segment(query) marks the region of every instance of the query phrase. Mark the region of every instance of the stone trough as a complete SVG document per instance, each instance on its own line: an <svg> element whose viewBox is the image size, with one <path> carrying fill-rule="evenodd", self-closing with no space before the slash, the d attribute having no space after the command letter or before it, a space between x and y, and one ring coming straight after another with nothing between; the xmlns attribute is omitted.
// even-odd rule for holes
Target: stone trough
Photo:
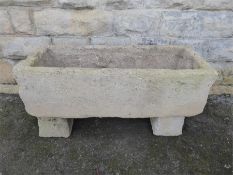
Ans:
<svg viewBox="0 0 233 175"><path fill-rule="evenodd" d="M14 74L19 85L19 93L25 105L26 111L30 114L38 118L39 130L40 137L67 137L70 135L74 118L103 117L142 118L150 118L154 135L167 136L176 136L182 134L182 129L184 122L184 118L196 115L202 112L207 100L208 94L211 87L217 77L217 72L213 69L200 57L189 48L178 46L142 46L87 46L72 48L66 48L71 50L67 52L60 48L51 47L35 56L31 56L14 67Z"/></svg>

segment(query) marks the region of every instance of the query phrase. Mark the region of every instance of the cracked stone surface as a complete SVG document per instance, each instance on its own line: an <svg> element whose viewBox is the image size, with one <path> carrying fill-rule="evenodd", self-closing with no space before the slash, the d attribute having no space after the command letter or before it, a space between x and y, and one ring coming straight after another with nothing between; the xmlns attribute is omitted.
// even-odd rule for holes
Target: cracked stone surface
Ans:
<svg viewBox="0 0 233 175"><path fill-rule="evenodd" d="M0 94L0 171L3 175L20 174L51 174L55 175L59 174L112 175L125 175L139 175L143 174L154 175L172 174L191 175L217 175L222 174L227 175L232 173L232 140L233 132L231 126L232 122L233 102L233 95L209 96L208 104L204 113L195 117L186 119L182 136L176 137L159 137L153 136L150 124L149 119L129 119L107 118L101 119L95 118L75 120L72 134L68 139L60 138L38 138L38 130L37 121L35 117L30 116L25 112L23 103L17 95L6 95Z"/></svg>

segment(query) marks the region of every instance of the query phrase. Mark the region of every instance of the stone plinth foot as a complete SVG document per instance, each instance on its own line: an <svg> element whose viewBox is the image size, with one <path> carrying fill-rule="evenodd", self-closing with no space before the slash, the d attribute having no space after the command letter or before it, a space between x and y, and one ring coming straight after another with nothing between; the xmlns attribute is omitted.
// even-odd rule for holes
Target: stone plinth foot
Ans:
<svg viewBox="0 0 233 175"><path fill-rule="evenodd" d="M182 134L182 130L184 122L184 118L186 117L167 117L162 118L156 117L158 118L150 118L151 123L153 132L154 135L161 136L177 136Z"/></svg>
<svg viewBox="0 0 233 175"><path fill-rule="evenodd" d="M66 138L70 136L72 129L73 123L73 119L55 118L38 118L39 132L39 136L42 137L64 137Z"/></svg>

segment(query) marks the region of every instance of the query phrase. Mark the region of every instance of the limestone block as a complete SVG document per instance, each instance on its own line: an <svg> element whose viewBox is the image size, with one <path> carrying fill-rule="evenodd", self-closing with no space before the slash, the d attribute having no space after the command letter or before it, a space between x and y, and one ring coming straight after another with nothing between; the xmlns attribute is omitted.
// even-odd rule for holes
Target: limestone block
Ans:
<svg viewBox="0 0 233 175"><path fill-rule="evenodd" d="M0 38L0 56L9 58L18 59L24 58L28 55L30 55L34 54L39 51L45 49L50 43L50 39L47 37L7 37L3 36L1 37Z"/></svg>
<svg viewBox="0 0 233 175"><path fill-rule="evenodd" d="M213 37L217 38L224 37L232 37L233 35L233 13L231 12L217 12L213 13L209 12L199 12L199 16L200 14L203 18L203 29L200 34L204 37Z"/></svg>
<svg viewBox="0 0 233 175"><path fill-rule="evenodd" d="M178 136L182 134L182 130L184 122L184 117L170 117L162 118L158 117L156 118L152 118L150 119L152 127L153 133L154 135L161 136Z"/></svg>
<svg viewBox="0 0 233 175"><path fill-rule="evenodd" d="M199 49L201 51L202 49L202 56L206 58L208 61L213 62L233 62L233 56L232 58L233 48L233 39L231 38L223 38L219 39L211 39L203 40L203 43L199 46L203 47Z"/></svg>
<svg viewBox="0 0 233 175"><path fill-rule="evenodd" d="M73 119L54 118L53 118L38 118L39 132L39 136L42 137L64 137L66 138L70 136L72 129L73 123Z"/></svg>
<svg viewBox="0 0 233 175"><path fill-rule="evenodd" d="M0 34L13 34L14 32L10 21L10 17L7 11L8 10L0 10Z"/></svg>
<svg viewBox="0 0 233 175"><path fill-rule="evenodd" d="M10 9L9 11L11 18L11 20L15 30L15 32L19 33L32 34L33 34L33 29L30 19L29 15L29 11L25 9Z"/></svg>
<svg viewBox="0 0 233 175"><path fill-rule="evenodd" d="M159 33L159 29L161 14L161 12L148 10L131 10L127 11L118 11L114 13L115 18L114 23L114 30L117 35L141 35L139 36L147 35L151 36L160 34Z"/></svg>
<svg viewBox="0 0 233 175"><path fill-rule="evenodd" d="M47 9L43 10L34 12L35 23L37 27L37 34L64 35L76 35L80 36L97 35L108 35L112 34L112 17L111 12L109 12L94 10L88 11L90 10L76 11L72 10L54 9Z"/></svg>

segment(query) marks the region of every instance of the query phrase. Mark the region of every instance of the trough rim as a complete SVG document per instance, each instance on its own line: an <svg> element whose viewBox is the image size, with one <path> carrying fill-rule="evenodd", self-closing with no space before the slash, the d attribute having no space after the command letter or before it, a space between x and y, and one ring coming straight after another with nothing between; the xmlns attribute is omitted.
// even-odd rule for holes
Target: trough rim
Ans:
<svg viewBox="0 0 233 175"><path fill-rule="evenodd" d="M193 56L193 58L197 63L199 67L200 68L192 69L156 69L148 68L150 69L144 68L96 68L64 67L55 67L37 66L33 66L36 60L40 59L39 58L49 47L41 51L38 51L36 54L28 56L25 60L23 60L14 66L13 71L16 76L20 73L24 73L28 72L35 73L54 73L61 74L65 73L70 74L82 72L90 73L99 72L119 72L119 71L127 73L133 72L140 73L148 73L159 74L165 76L176 76L179 74L194 75L192 74L199 75L209 75L217 77L218 75L217 71L213 68L196 52L190 47L179 45L180 46L174 45L131 45L123 46L117 45L117 46L95 45L87 45L85 46L78 46L75 48L83 49L88 48L86 49L97 48L104 48L108 49L109 48L136 47L140 47L144 48L151 47L164 48L183 49L190 53L189 54Z"/></svg>

